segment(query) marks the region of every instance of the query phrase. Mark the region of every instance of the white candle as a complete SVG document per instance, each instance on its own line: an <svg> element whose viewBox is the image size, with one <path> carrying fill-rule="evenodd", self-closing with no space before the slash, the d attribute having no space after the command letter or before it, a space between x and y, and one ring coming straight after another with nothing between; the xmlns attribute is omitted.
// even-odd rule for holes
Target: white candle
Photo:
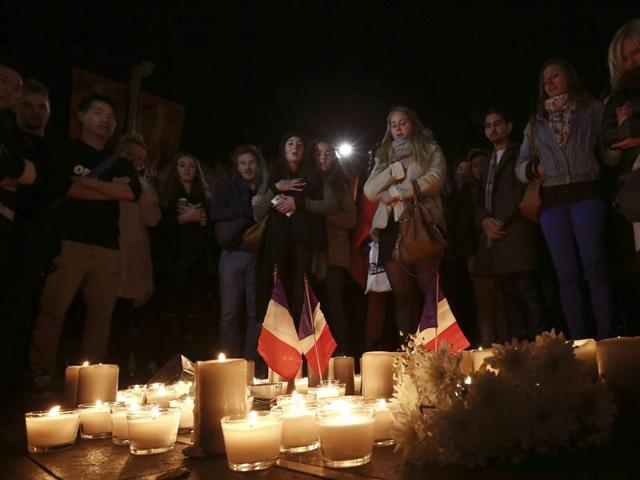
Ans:
<svg viewBox="0 0 640 480"><path fill-rule="evenodd" d="M295 384L295 392L302 394L304 394L308 393L308 379L307 377L303 377L301 378L297 378L294 380Z"/></svg>
<svg viewBox="0 0 640 480"><path fill-rule="evenodd" d="M112 405L110 410L112 427L112 442L116 445L129 445L128 427L126 415L128 411L137 411L142 406L138 403L131 403L129 404L118 402L114 405Z"/></svg>
<svg viewBox="0 0 640 480"><path fill-rule="evenodd" d="M189 381L182 381L182 380L173 384L172 388L174 392L175 397L173 398L178 398L192 394L192 389L193 383Z"/></svg>
<svg viewBox="0 0 640 480"><path fill-rule="evenodd" d="M276 397L276 406L284 406L288 405L292 403L315 403L317 399L316 395L313 393L309 393L301 394L294 391L291 395L280 395Z"/></svg>
<svg viewBox="0 0 640 480"><path fill-rule="evenodd" d="M97 402L88 404L80 404L78 407L80 414L80 428L81 438L88 439L106 438L112 436L111 407L116 404L112 402L103 402L99 400Z"/></svg>
<svg viewBox="0 0 640 480"><path fill-rule="evenodd" d="M274 412L259 412L253 411L246 415L233 415L222 418L221 422L228 465L231 470L240 471L260 470L271 466L278 459L281 443L283 422L281 414Z"/></svg>
<svg viewBox="0 0 640 480"><path fill-rule="evenodd" d="M460 370L464 375L468 375L474 372L473 363L473 355L472 351L468 350L460 351L460 362L459 366Z"/></svg>
<svg viewBox="0 0 640 480"><path fill-rule="evenodd" d="M154 404L160 407L166 408L170 406L170 401L176 398L176 393L172 386L167 386L163 385L157 388L147 389L145 396L147 404Z"/></svg>
<svg viewBox="0 0 640 480"><path fill-rule="evenodd" d="M618 337L598 341L596 345L597 364L600 377L610 389L614 393L620 417L637 416L640 403L640 337Z"/></svg>
<svg viewBox="0 0 640 480"><path fill-rule="evenodd" d="M478 349L472 350L470 352L472 356L473 371L479 371L482 366L489 357L493 357L493 348L485 348L479 347ZM486 366L489 371L497 372L497 370L490 367L489 368L488 363Z"/></svg>
<svg viewBox="0 0 640 480"><path fill-rule="evenodd" d="M56 449L65 448L74 444L76 439L79 425L79 413L77 409L67 410L61 410L59 406L47 411L41 411L29 412L25 414L25 420L28 451L32 453L41 453Z"/></svg>
<svg viewBox="0 0 640 480"><path fill-rule="evenodd" d="M172 449L176 441L180 416L180 408L161 408L156 406L152 406L133 411L127 412L127 422L129 438L130 452L135 455L145 455L165 452Z"/></svg>
<svg viewBox="0 0 640 480"><path fill-rule="evenodd" d="M170 403L172 407L178 407L180 410L179 431L184 432L189 431L193 429L194 417L194 402L192 397L188 397L181 400L172 400Z"/></svg>
<svg viewBox="0 0 640 480"><path fill-rule="evenodd" d="M320 440L321 451L324 463L329 466L338 468L351 467L364 464L370 462L374 438L374 410L366 407L355 407L338 410L321 411L316 416Z"/></svg>
<svg viewBox="0 0 640 480"><path fill-rule="evenodd" d="M118 386L118 380L119 366L110 364L98 364L83 366L79 369L78 380L77 404L84 404L93 403L99 400L107 402L112 402L116 401Z"/></svg>
<svg viewBox="0 0 640 480"><path fill-rule="evenodd" d="M354 394L357 395L361 395L362 392L361 387L362 383L362 379L361 374L358 374L354 375Z"/></svg>
<svg viewBox="0 0 640 480"><path fill-rule="evenodd" d="M575 357L580 360L581 370L585 375L594 379L597 379L598 375L598 370L596 356L596 343L595 339L582 339L578 340L574 340L572 344Z"/></svg>
<svg viewBox="0 0 640 480"><path fill-rule="evenodd" d="M366 402L366 405L374 409L375 413L374 428L374 444L377 446L386 446L393 445L394 441L391 437L391 429L393 422L391 412L385 399L378 399L378 400Z"/></svg>
<svg viewBox="0 0 640 480"><path fill-rule="evenodd" d="M123 403L127 405L134 404L138 404L140 405L144 403L144 390L139 390L127 389L125 390L121 390L117 392L116 401L118 403Z"/></svg>
<svg viewBox="0 0 640 480"><path fill-rule="evenodd" d="M83 365L76 365L68 366L65 370L64 402L63 402L64 406L71 409L75 409L77 406L78 383L79 379L79 371L81 367L89 365L89 362L84 362Z"/></svg>
<svg viewBox="0 0 640 480"><path fill-rule="evenodd" d="M341 383L345 384L345 395L354 395L354 377L355 373L354 366L354 358L349 356L339 356L333 358L333 368L334 378L336 379Z"/></svg>
<svg viewBox="0 0 640 480"><path fill-rule="evenodd" d="M362 375L362 394L366 399L389 398L393 396L393 364L395 356L393 352L379 351L372 351L370 352L365 352L362 357L361 369Z"/></svg>
<svg viewBox="0 0 640 480"><path fill-rule="evenodd" d="M283 424L280 451L284 453L296 453L314 450L319 447L318 432L315 420L315 414L318 410L318 404L310 404L300 401L301 402L290 403L282 407L273 407L271 412L278 412L282 413Z"/></svg>

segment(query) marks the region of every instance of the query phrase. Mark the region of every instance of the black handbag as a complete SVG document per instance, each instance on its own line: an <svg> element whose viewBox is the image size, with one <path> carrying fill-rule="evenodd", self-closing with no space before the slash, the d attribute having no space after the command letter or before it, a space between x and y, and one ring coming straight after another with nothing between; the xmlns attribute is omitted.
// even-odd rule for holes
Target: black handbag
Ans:
<svg viewBox="0 0 640 480"><path fill-rule="evenodd" d="M616 197L615 203L617 204L627 220L630 222L640 222L640 169L636 169L628 174L625 178L623 184Z"/></svg>

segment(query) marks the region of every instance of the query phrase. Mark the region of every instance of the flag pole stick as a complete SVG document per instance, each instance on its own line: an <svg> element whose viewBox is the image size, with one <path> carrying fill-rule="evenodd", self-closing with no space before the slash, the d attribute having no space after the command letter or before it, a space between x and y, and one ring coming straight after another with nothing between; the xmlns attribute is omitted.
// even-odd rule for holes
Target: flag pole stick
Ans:
<svg viewBox="0 0 640 480"><path fill-rule="evenodd" d="M313 313L311 308L310 297L309 293L308 280L305 273L304 278L305 292L306 300L310 322L312 327L312 331L314 342L315 355L318 369L318 373L321 384L323 380L321 368L319 360L319 356L318 352L317 343Z"/></svg>
<svg viewBox="0 0 640 480"><path fill-rule="evenodd" d="M439 348L438 347L438 316L439 294L439 275L437 271L436 270L435 277L436 286L435 305L435 319L436 321L434 343L435 341L435 351L437 352Z"/></svg>

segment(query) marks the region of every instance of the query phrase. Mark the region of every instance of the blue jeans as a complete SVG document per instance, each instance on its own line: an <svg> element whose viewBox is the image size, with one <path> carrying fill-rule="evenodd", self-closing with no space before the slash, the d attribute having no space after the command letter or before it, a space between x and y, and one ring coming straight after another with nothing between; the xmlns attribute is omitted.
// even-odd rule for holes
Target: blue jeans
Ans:
<svg viewBox="0 0 640 480"><path fill-rule="evenodd" d="M554 263L559 283L562 307L571 339L586 338L584 300L580 286L582 269L588 285L597 328L597 338L606 338L610 333L612 327L613 309L613 302L607 267L604 237L604 226L605 206L602 200L594 198L585 200L573 205L543 209L540 216L540 223Z"/></svg>
<svg viewBox="0 0 640 480"><path fill-rule="evenodd" d="M220 313L219 334L222 351L229 357L242 357L252 360L258 359L257 344L261 326L256 320L256 255L247 252L223 250L219 262L221 315ZM242 307L243 300L245 304L246 330L244 346L240 344L240 330Z"/></svg>

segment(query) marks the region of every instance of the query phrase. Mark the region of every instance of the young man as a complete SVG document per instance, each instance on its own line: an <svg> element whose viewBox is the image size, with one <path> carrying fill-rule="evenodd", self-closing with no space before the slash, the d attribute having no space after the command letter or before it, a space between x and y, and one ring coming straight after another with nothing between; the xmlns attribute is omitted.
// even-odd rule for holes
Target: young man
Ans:
<svg viewBox="0 0 640 480"><path fill-rule="evenodd" d="M256 255L243 249L241 242L242 233L253 223L253 206L257 200L256 194L259 188L260 170L260 154L253 146L243 145L236 148L231 156L232 164L236 175L217 189L213 197L210 216L215 225L216 238L223 249L219 261L221 311L219 329L221 348L229 356L242 357L253 360L258 360L257 345L261 325L256 318ZM245 303L246 327L245 341L240 341L239 335L243 302Z"/></svg>
<svg viewBox="0 0 640 480"><path fill-rule="evenodd" d="M54 261L56 268L47 278L40 302L40 308L31 343L30 356L36 386L47 386L56 370L56 357L65 316L72 299L82 284L86 315L81 347L81 358L95 363L104 361L107 349L112 311L120 284L119 221L119 201L135 202L140 194L140 184L131 165L127 160L108 155L107 142L114 133L116 122L114 106L109 98L101 95L92 95L79 102L78 115L82 129L80 139L68 142L52 153L59 170L60 192L67 195L62 207L62 239L60 255Z"/></svg>
<svg viewBox="0 0 640 480"><path fill-rule="evenodd" d="M492 276L504 299L509 338L528 339L533 340L543 329L541 297L537 278L539 233L536 225L521 216L518 205L526 187L516 178L515 167L519 152L519 145L510 141L509 137L513 126L508 114L492 108L485 114L484 133L493 146L489 162L483 172L479 193L476 219L483 229L476 258L476 271L477 275ZM480 325L480 330L495 331L495 325Z"/></svg>

